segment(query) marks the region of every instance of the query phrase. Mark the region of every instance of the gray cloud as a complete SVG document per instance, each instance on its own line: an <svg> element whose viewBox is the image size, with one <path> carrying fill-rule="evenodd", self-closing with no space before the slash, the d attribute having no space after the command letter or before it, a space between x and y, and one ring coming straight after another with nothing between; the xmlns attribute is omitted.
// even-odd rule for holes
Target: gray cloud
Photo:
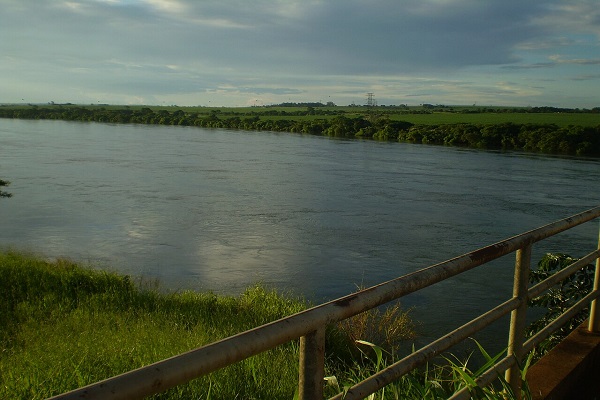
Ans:
<svg viewBox="0 0 600 400"><path fill-rule="evenodd" d="M512 65L505 65L501 67L502 69L513 70L520 70L537 69L554 67L557 64L553 62L547 62L543 63L526 64Z"/></svg>
<svg viewBox="0 0 600 400"><path fill-rule="evenodd" d="M572 80L577 81L583 81L596 80L600 79L600 74L590 74L588 75L582 75L571 78Z"/></svg>
<svg viewBox="0 0 600 400"><path fill-rule="evenodd" d="M265 94L287 95L294 94L300 94L304 92L302 90L287 88L274 88L252 87L241 87L237 88L230 89L244 93Z"/></svg>
<svg viewBox="0 0 600 400"><path fill-rule="evenodd" d="M339 93L351 99L366 91L386 91L387 98L398 99L394 92L403 88L404 93L429 93L436 77L449 82L462 93L469 88L476 90L476 86L465 84L464 77L487 68L484 77L503 72L517 74L557 66L579 68L597 65L598 59L589 56L589 40L584 36L598 34L599 13L594 0L574 0L565 5L562 1L526 2L519 0L375 0L367 2L361 0L217 1L171 0L55 0L51 2L28 0L4 0L0 21L0 36L7 39L0 42L0 75L11 76L11 81L4 84L14 92L19 85L25 93L34 93L36 84L47 91L53 86L65 90L64 97L73 92L124 96L199 95L209 92L274 96L321 96L324 91ZM553 53L573 55L548 60ZM579 14L582 23L573 23Z"/></svg>
<svg viewBox="0 0 600 400"><path fill-rule="evenodd" d="M284 66L297 73L372 74L404 73L424 69L436 71L473 65L501 64L515 61L514 45L541 34L528 20L543 10L541 6L519 1L486 2L466 1L440 2L378 0L367 3L355 0L318 3L309 3L303 13L297 18L287 17L277 23L259 23L253 30L245 31L238 38L226 34L217 39L221 43L237 40L239 45L234 45L235 54L229 53L227 44L223 43L224 57L240 57L246 60L250 66L270 64Z"/></svg>
<svg viewBox="0 0 600 400"><path fill-rule="evenodd" d="M577 59L569 58L564 58L563 56L559 55L554 55L549 58L558 64L564 64L587 65L599 65L600 63L600 59L596 58L596 59L585 58L585 59L581 58Z"/></svg>
<svg viewBox="0 0 600 400"><path fill-rule="evenodd" d="M418 69L441 70L472 65L502 64L515 61L514 46L539 34L528 21L542 11L542 6L520 1L485 2L462 0L450 2L379 0L367 3L356 0L333 0L328 2L290 3L288 13L269 2L176 2L180 7L149 7L148 3L138 2L117 3L93 1L36 3L27 12L27 20L36 31L13 39L17 45L37 49L37 57L43 57L116 58L140 62L161 60L166 63L198 62L214 68L235 65L235 69L260 74L260 69L274 66L287 69L292 73L400 73ZM14 24L21 24L17 17Z"/></svg>

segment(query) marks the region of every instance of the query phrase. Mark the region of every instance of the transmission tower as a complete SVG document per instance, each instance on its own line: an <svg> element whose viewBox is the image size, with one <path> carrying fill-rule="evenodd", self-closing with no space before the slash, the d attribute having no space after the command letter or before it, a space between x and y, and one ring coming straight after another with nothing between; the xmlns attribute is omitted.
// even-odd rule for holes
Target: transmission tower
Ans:
<svg viewBox="0 0 600 400"><path fill-rule="evenodd" d="M376 105L376 103L374 99L374 93L370 92L368 93L367 94L367 105L368 107L372 107Z"/></svg>

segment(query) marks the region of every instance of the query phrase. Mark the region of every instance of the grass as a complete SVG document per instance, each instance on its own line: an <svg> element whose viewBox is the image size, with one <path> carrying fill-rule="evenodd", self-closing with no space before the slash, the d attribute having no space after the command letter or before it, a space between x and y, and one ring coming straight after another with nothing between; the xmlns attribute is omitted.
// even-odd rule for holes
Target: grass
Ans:
<svg viewBox="0 0 600 400"><path fill-rule="evenodd" d="M261 119L268 120L280 120L309 121L317 119L329 120L339 115L351 118L366 116L372 113L383 116L392 120L406 121L415 124L431 125L454 124L480 124L484 125L508 123L523 124L555 124L561 127L573 125L588 127L600 125L600 113L588 110L584 112L558 112L530 113L528 108L508 107L495 107L484 110L478 107L460 106L455 106L445 110L427 110L419 106L413 106L408 108L388 107L377 107L372 109L362 106L351 106L317 107L315 115L291 115L295 113L303 113L307 112L307 107L281 107L277 106L255 107L203 107L195 106L185 107L170 105L157 106L137 105L126 106L122 105L61 105L41 104L39 108L58 109L73 107L95 110L101 109L110 110L125 110L138 111L144 108L149 108L156 112L162 110L173 112L180 110L186 113L197 113L205 116L217 111L219 118L236 116L243 118L257 114L261 115ZM31 105L0 105L0 107L7 109L32 109ZM287 115L268 115L273 112L278 113L287 113Z"/></svg>
<svg viewBox="0 0 600 400"><path fill-rule="evenodd" d="M128 277L79 267L66 259L50 263L32 256L9 252L0 254L0 398L33 399L46 398L171 356L301 310L307 305L301 300L283 296L259 286L251 287L238 297L218 296L211 293L182 292L164 295L150 290L139 289ZM296 388L298 372L297 367L297 344L290 343L204 378L197 379L154 398L208 398L209 390L213 398L291 398ZM270 376L278 376L278 381L268 381Z"/></svg>
<svg viewBox="0 0 600 400"><path fill-rule="evenodd" d="M397 352L401 344L416 337L415 324L410 314L410 310L404 310L399 301L382 310L378 308L368 310L353 317L339 322L337 327L343 334L346 337L353 342L365 341L378 343L380 347L393 354Z"/></svg>
<svg viewBox="0 0 600 400"><path fill-rule="evenodd" d="M403 113L387 112L384 114L380 114L392 120L409 122L418 125L442 125L463 124L488 125L508 123L521 124L554 124L560 127L567 127L573 125L577 126L592 127L600 125L600 113L495 113L491 112L473 113L460 113L436 112L427 114L417 113ZM336 117L336 115L302 115L300 116L261 116L261 119L270 120L283 120L308 121L321 119L326 120L330 120ZM341 114L349 118L355 118L367 115L365 111L361 112L346 112ZM223 118L228 114L223 111Z"/></svg>
<svg viewBox="0 0 600 400"><path fill-rule="evenodd" d="M415 124L432 125L455 124L481 124L485 125L492 124L512 123L519 124L555 124L561 127L566 127L571 125L586 126L595 126L600 125L600 113L493 113L478 113L474 114L458 113L433 113L431 114L405 114L393 115L390 119L405 121Z"/></svg>
<svg viewBox="0 0 600 400"><path fill-rule="evenodd" d="M307 301L258 286L251 287L239 296L218 296L212 293L182 292L165 294L136 284L128 277L105 271L99 271L62 259L51 262L35 256L9 251L0 253L0 399L38 399L50 397L163 359L300 311L308 306ZM384 311L374 310L358 315L347 322L328 330L326 349L327 394L334 395L394 361L396 344L414 336L414 325L408 312L396 304ZM156 399L290 399L297 393L299 341L294 341L152 397ZM441 393L447 395L460 388L472 384L472 371L459 362L449 366L414 371L370 398L436 398ZM479 390L488 398L505 398L505 392L493 392L494 388ZM381 341L387 349L373 345L371 341Z"/></svg>
<svg viewBox="0 0 600 400"><path fill-rule="evenodd" d="M431 400L448 398L459 391L466 390L470 393L470 399L500 399L504 400L519 399L532 399L525 377L529 365L530 357L521 371L522 387L520 397L516 395L503 377L499 376L495 383L487 387L479 387L476 380L506 353L503 351L494 356L489 355L479 343L475 342L484 362L475 370L471 369L469 359L461 360L453 356L445 358L445 362L410 372L399 379L367 397L370 400L383 399L422 399ZM354 360L354 368L339 375L326 376L327 387L325 392L327 396L333 396L340 392L348 392L353 385L376 373L381 371L398 361L394 355L372 343L360 340L358 344L362 354Z"/></svg>

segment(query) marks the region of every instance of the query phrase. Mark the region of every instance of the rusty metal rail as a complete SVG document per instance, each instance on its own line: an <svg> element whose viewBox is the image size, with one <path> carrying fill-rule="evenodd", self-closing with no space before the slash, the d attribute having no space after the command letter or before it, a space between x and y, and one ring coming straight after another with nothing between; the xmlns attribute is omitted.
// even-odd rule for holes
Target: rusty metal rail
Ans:
<svg viewBox="0 0 600 400"><path fill-rule="evenodd" d="M511 313L507 355L479 379L482 384L487 384L506 370L506 378L516 394L520 392L519 364L526 353L544 338L560 327L559 323L552 324L526 342L524 336L527 301L588 263L596 260L594 290L565 314L572 315L591 302L589 330L597 332L600 327L600 314L597 303L600 274L600 241L597 249L554 277L529 289L528 284L532 244L600 217L600 206L586 211L463 255L323 304L293 315L205 346L52 398L55 399L125 399L140 398L166 390L296 339L300 338L300 361L299 393L301 399L323 399L325 329L328 325L348 318L477 267L516 251L514 288L512 298L475 319L352 387L343 397L345 399L361 399L376 391L505 315ZM469 398L468 390L456 394L453 398ZM335 399L343 398L340 393Z"/></svg>

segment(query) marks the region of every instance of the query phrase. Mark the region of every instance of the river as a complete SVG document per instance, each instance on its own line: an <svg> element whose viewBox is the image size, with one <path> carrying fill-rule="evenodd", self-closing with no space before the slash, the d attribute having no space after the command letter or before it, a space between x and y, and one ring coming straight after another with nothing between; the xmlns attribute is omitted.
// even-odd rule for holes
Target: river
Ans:
<svg viewBox="0 0 600 400"><path fill-rule="evenodd" d="M167 290L195 289L234 294L257 282L302 295L316 302L343 296L359 287L376 284L599 205L600 160L358 140L344 140L284 133L231 131L182 127L9 120L0 120L0 178L13 182L7 189L15 196L0 200L0 247L31 251L49 258L64 257L159 282ZM511 290L513 256L403 299L426 331L447 330L506 299ZM562 251L578 257L592 250L597 242L597 225L582 227L547 244L534 247L534 258L547 251Z"/></svg>

